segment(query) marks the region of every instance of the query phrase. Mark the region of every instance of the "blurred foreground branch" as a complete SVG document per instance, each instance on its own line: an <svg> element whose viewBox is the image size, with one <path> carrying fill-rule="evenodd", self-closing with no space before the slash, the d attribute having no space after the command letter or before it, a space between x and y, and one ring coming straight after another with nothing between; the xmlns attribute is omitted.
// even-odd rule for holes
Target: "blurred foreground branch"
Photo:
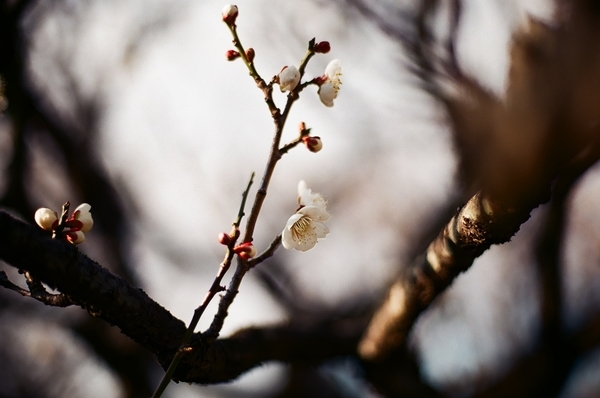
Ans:
<svg viewBox="0 0 600 398"><path fill-rule="evenodd" d="M511 66L507 91L504 98L497 98L461 69L454 54L454 45L461 1L452 1L453 10L445 52L440 51L438 39L429 21L444 2L429 0L423 3L414 18L415 24L412 36L399 32L397 37L405 46L423 85L446 109L461 161L461 173L468 191L476 192L441 231L418 260L400 275L389 291L387 298L376 313L359 346L360 355L367 359L380 359L404 344L415 321L434 299L449 286L459 273L466 271L478 257L492 245L509 241L535 208L550 199L553 181L577 170L578 176L599 158L598 143L600 135L600 44L600 10L594 2L584 0L560 3L557 13L558 25L552 27L534 19L514 37L511 49ZM570 189L570 184L560 192L563 198Z"/></svg>

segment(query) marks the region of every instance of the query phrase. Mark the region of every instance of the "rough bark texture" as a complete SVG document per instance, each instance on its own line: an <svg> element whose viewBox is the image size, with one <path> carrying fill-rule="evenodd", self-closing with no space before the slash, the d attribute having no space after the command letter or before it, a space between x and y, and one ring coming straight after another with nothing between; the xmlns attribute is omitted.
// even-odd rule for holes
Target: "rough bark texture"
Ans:
<svg viewBox="0 0 600 398"><path fill-rule="evenodd" d="M369 360L377 360L392 352L404 343L409 332L416 319L438 294L445 290L460 273L466 271L478 257L492 245L507 242L518 230L521 224L528 219L530 213L537 205L517 210L511 207L496 204L478 194L470 199L456 214L405 274L401 275L390 289L386 299L374 316L359 346L359 352L362 357Z"/></svg>
<svg viewBox="0 0 600 398"><path fill-rule="evenodd" d="M119 327L123 333L155 354L163 367L167 367L172 357L180 345L185 329L184 323L154 301L142 290L131 285L124 279L113 274L77 250L75 246L52 239L36 228L0 211L0 259L17 268L31 273L35 278L68 295L73 301L91 314ZM195 335L190 345L191 349L183 358L174 377L178 381L212 384L231 380L267 360L281 360L297 362L317 362L340 355L349 355L354 352L359 336L358 329L336 329L324 327L299 329L286 325L258 329L254 328L245 329L228 338L217 340L210 344L199 334Z"/></svg>

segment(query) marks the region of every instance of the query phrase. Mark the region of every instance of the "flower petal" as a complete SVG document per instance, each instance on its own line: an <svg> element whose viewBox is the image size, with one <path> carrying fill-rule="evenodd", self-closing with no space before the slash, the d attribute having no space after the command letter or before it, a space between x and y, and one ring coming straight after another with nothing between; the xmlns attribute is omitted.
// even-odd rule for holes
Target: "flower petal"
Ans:
<svg viewBox="0 0 600 398"><path fill-rule="evenodd" d="M282 69L277 78L278 84L279 82L281 92L290 91L294 90L299 82L300 78L300 74L296 67L292 65L293 66L286 66Z"/></svg>
<svg viewBox="0 0 600 398"><path fill-rule="evenodd" d="M313 228L316 235L319 239L325 238L330 231L329 229L324 223L316 221L312 223Z"/></svg>
<svg viewBox="0 0 600 398"><path fill-rule="evenodd" d="M327 213L326 207L327 203L323 196L317 193L313 193L304 180L301 180L298 185L298 201L301 206L313 206L320 207Z"/></svg>
<svg viewBox="0 0 600 398"><path fill-rule="evenodd" d="M318 92L319 97L321 101L325 106L329 107L333 107L334 103L333 102L337 96L337 92L332 82L328 80L319 87Z"/></svg>
<svg viewBox="0 0 600 398"><path fill-rule="evenodd" d="M54 224L58 219L58 214L52 210L48 208L39 208L35 213L34 218L36 222L42 229L47 230L51 230Z"/></svg>
<svg viewBox="0 0 600 398"><path fill-rule="evenodd" d="M73 218L80 221L82 223L81 232L88 232L92 227L94 223L90 210L91 210L91 206L87 203L83 203L76 208L73 214Z"/></svg>
<svg viewBox="0 0 600 398"><path fill-rule="evenodd" d="M325 70L325 75L330 79L339 79L339 76L341 76L341 65L339 59L334 59L328 64Z"/></svg>
<svg viewBox="0 0 600 398"><path fill-rule="evenodd" d="M331 215L327 212L325 208L320 206L305 206L297 211L297 214L305 215L316 221L326 221L330 219Z"/></svg>

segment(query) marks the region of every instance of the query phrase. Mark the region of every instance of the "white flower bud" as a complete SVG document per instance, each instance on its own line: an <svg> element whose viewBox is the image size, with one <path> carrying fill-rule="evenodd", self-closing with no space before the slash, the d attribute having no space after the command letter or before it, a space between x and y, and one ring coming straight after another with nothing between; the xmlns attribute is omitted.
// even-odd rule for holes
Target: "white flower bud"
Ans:
<svg viewBox="0 0 600 398"><path fill-rule="evenodd" d="M50 209L48 208L39 208L35 213L34 218L36 222L42 229L47 230L52 230L54 225L58 220L58 214Z"/></svg>
<svg viewBox="0 0 600 398"><path fill-rule="evenodd" d="M238 7L234 5L228 4L227 3L222 10L222 20L228 24L234 24L238 14Z"/></svg>
<svg viewBox="0 0 600 398"><path fill-rule="evenodd" d="M277 77L277 81L280 86L281 92L290 91L294 90L298 84L300 79L300 74L295 66L285 66L281 71Z"/></svg>

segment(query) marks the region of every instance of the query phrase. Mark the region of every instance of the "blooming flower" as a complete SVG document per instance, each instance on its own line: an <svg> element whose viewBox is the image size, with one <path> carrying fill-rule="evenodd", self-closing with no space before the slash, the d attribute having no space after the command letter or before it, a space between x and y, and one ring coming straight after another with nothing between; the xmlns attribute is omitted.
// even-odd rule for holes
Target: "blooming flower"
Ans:
<svg viewBox="0 0 600 398"><path fill-rule="evenodd" d="M342 77L341 66L339 60L335 59L328 64L325 71L325 75L321 78L323 81L320 85L318 92L321 102L328 107L332 107L334 99L336 99L341 85L341 75Z"/></svg>
<svg viewBox="0 0 600 398"><path fill-rule="evenodd" d="M305 251L312 249L316 244L318 239L325 238L329 231L328 227L323 223L331 217L326 208L326 201L320 194L314 193L309 189L304 181L300 181L298 185L298 201L301 207L288 220L282 234L282 244L284 248Z"/></svg>
<svg viewBox="0 0 600 398"><path fill-rule="evenodd" d="M295 66L285 66L281 71L277 77L277 83L279 84L281 92L290 91L294 90L299 82L300 78L300 74Z"/></svg>

